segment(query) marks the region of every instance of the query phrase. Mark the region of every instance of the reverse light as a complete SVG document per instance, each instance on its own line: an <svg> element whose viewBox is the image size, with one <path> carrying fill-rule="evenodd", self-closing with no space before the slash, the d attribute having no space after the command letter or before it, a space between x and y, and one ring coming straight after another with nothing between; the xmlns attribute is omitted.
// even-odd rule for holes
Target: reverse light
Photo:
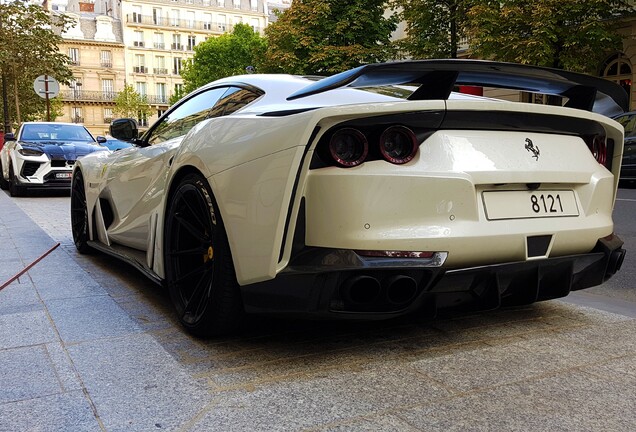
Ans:
<svg viewBox="0 0 636 432"><path fill-rule="evenodd" d="M334 161L339 165L343 167L351 167L359 165L366 159L368 152L368 142L365 136L359 130L352 128L343 128L334 133L329 142L329 151Z"/></svg>
<svg viewBox="0 0 636 432"><path fill-rule="evenodd" d="M416 136L412 130L404 126L391 126L384 131L380 137L379 144L380 151L385 160L395 164L403 164L408 162L414 158L418 148Z"/></svg>
<svg viewBox="0 0 636 432"><path fill-rule="evenodd" d="M31 149L26 148L22 148L17 150L21 155L26 156L40 156L44 153L42 151Z"/></svg>
<svg viewBox="0 0 636 432"><path fill-rule="evenodd" d="M355 251L358 255L368 257L377 257L400 258L432 258L436 252L424 251L409 251L379 250L357 250Z"/></svg>

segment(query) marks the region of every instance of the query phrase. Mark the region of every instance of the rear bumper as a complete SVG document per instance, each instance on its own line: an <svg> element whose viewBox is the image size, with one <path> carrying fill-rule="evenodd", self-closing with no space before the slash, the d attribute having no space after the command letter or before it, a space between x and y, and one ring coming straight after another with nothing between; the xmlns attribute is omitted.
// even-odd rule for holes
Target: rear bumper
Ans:
<svg viewBox="0 0 636 432"><path fill-rule="evenodd" d="M392 259L362 258L352 251L312 248L301 254L273 280L241 287L245 310L250 313L292 315L307 317L338 319L385 319L416 312L434 316L438 309L485 310L506 306L525 304L567 296L569 292L602 284L620 269L624 256L623 242L615 234L598 240L594 249L589 253L550 258L458 269L443 269L428 261L424 263L414 259Z"/></svg>

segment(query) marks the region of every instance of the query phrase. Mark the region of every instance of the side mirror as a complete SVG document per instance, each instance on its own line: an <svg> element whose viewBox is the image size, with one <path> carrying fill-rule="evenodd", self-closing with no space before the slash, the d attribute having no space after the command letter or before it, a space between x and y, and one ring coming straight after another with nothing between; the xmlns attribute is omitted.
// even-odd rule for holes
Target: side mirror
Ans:
<svg viewBox="0 0 636 432"><path fill-rule="evenodd" d="M10 132L8 133L4 134L4 140L5 142L10 141L16 141L15 134Z"/></svg>
<svg viewBox="0 0 636 432"><path fill-rule="evenodd" d="M97 136L96 139L97 142L101 144L106 143L107 141L107 139L103 136Z"/></svg>
<svg viewBox="0 0 636 432"><path fill-rule="evenodd" d="M122 119L117 119L112 121L110 127L110 134L115 138L120 140L129 142L135 140L138 136L138 128L136 120L128 118L124 118Z"/></svg>

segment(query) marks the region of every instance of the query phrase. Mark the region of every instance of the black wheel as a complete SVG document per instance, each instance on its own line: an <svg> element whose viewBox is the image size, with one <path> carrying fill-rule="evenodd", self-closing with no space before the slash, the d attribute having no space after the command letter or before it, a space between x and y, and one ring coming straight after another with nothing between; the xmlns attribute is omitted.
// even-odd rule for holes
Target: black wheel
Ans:
<svg viewBox="0 0 636 432"><path fill-rule="evenodd" d="M180 321L189 332L198 336L209 336L225 334L239 330L244 313L228 241L219 211L207 182L201 176L190 174L183 179L171 196L167 211L165 225L165 261L166 283Z"/></svg>
<svg viewBox="0 0 636 432"><path fill-rule="evenodd" d="M71 189L71 222L72 234L75 246L79 253L84 254L88 253L91 249L87 242L88 240L88 231L89 221L83 177L80 171L77 171L73 177Z"/></svg>
<svg viewBox="0 0 636 432"><path fill-rule="evenodd" d="M0 160L0 189L5 190L7 190L9 186L9 182L4 178L4 174L2 162Z"/></svg>
<svg viewBox="0 0 636 432"><path fill-rule="evenodd" d="M12 197L21 197L24 193L24 187L19 185L19 181L13 170L13 166L9 160L10 165L9 166L9 192Z"/></svg>

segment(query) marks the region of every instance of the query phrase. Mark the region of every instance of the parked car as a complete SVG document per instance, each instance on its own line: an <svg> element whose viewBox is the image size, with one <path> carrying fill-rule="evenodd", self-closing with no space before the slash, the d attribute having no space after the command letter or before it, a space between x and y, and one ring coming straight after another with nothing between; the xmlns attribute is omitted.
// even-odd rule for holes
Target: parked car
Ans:
<svg viewBox="0 0 636 432"><path fill-rule="evenodd" d="M631 181L636 180L636 111L635 111L622 114L615 117L615 120L621 124L625 130L625 134L622 160L620 176L620 180Z"/></svg>
<svg viewBox="0 0 636 432"><path fill-rule="evenodd" d="M606 116L624 111L628 103L624 90L607 80L563 71L502 63L461 60L429 60L367 65L322 80L286 75L248 75L223 78L188 94L139 137L135 120L119 119L110 124L112 136L137 144L134 149L112 153L94 153L79 160L74 167L71 207L73 239L79 252L97 249L132 264L157 283L167 286L182 325L197 336L225 333L240 327L244 313L276 314L335 319L385 319L411 313L434 315L436 310L446 307L484 309L523 304L565 296L571 291L600 284L619 270L624 256L623 242L613 232L612 212L619 172L623 127ZM568 97L567 107L524 104L454 94L453 87L466 84L523 89Z"/></svg>
<svg viewBox="0 0 636 432"><path fill-rule="evenodd" d="M89 131L82 125L71 123L37 122L25 122L16 133L5 133L5 144L0 152L0 186L4 189L9 189L11 196L21 196L26 189L44 188L53 189L69 189L71 184L72 169L77 159L95 151L104 151L109 150L101 144L106 141L104 137L93 138Z"/></svg>

